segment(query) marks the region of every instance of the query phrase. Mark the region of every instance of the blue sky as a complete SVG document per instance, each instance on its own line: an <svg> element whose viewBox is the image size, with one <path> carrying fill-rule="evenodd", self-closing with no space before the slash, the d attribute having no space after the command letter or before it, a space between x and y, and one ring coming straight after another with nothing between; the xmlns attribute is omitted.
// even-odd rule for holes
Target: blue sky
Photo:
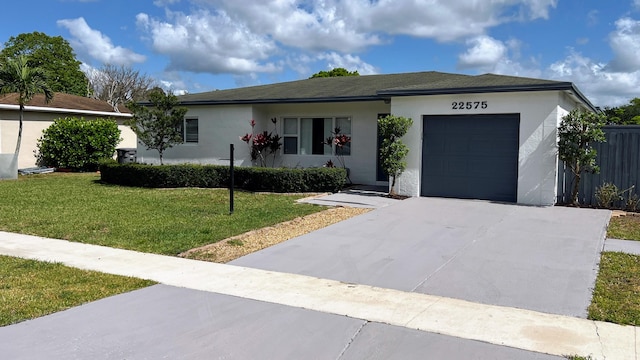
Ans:
<svg viewBox="0 0 640 360"><path fill-rule="evenodd" d="M0 44L21 33L39 31L52 36L61 36L70 42L87 72L106 63L131 66L177 92L197 92L303 79L319 71L339 67L360 71L361 75L422 71L437 71L471 74L493 73L568 81L573 81L597 106L616 106L640 96L640 0L306 0L27 0L22 2L12 1L4 4L0 37Z"/></svg>

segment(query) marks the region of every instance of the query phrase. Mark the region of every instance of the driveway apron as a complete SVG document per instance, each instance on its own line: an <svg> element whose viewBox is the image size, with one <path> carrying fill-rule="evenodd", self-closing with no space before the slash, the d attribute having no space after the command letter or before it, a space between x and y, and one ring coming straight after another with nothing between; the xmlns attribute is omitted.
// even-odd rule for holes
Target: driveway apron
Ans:
<svg viewBox="0 0 640 360"><path fill-rule="evenodd" d="M275 271L295 273L348 282L449 297L488 304L513 307L569 316L586 317L610 214L607 210L580 209L563 207L535 207L467 200L432 198L412 198L400 202L291 240L236 260L232 264Z"/></svg>

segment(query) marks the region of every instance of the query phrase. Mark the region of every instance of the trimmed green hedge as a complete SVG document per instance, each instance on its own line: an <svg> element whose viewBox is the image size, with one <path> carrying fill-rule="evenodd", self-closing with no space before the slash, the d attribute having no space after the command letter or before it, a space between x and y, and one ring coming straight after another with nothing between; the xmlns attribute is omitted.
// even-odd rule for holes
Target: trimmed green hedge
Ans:
<svg viewBox="0 0 640 360"><path fill-rule="evenodd" d="M102 162L100 166L101 180L106 183L129 186L157 188L197 187L207 188L229 187L229 167L214 165L193 165L189 164L171 165L119 164L113 160ZM337 192L344 187L346 179L346 170L341 168L311 168L301 169L279 168L241 167L234 167L235 187L250 191L266 191L283 193L296 192Z"/></svg>

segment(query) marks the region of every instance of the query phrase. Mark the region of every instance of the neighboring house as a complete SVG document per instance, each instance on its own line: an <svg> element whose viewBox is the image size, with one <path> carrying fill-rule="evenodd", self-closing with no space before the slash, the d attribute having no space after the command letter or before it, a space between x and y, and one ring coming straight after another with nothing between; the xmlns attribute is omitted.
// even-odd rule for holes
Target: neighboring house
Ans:
<svg viewBox="0 0 640 360"><path fill-rule="evenodd" d="M475 76L433 72L346 77L320 78L179 96L181 103L189 109L185 119L185 143L165 151L165 163L197 163L228 164L230 143L236 146L236 163L251 165L248 147L238 138L251 130L249 121L256 120L256 131L277 131L283 138L283 147L275 166L300 167L322 167L330 158L336 163L331 148L321 144L335 126L353 138L346 161L352 182L360 184L388 185L388 178L379 170L377 119L387 114L413 118L413 126L403 139L410 149L407 159L407 169L398 180L397 193L410 196L433 196L482 199L536 205L555 204L558 179L557 128L563 116L573 109L597 110L572 83L488 74ZM138 161L153 163L158 161L157 153L138 146ZM271 121L272 117L278 119L275 127Z"/></svg>
<svg viewBox="0 0 640 360"><path fill-rule="evenodd" d="M43 130L49 127L55 119L67 117L82 117L86 119L110 118L116 121L121 132L122 141L116 147L136 147L136 134L123 122L132 117L128 109L122 107L121 112L114 111L113 107L104 101L62 93L55 93L52 102L45 103L44 95L38 93L24 108L23 137L18 160L18 168L36 167L36 160L37 140L42 136ZM0 153L13 154L15 150L19 125L19 117L18 94L12 94L0 95Z"/></svg>

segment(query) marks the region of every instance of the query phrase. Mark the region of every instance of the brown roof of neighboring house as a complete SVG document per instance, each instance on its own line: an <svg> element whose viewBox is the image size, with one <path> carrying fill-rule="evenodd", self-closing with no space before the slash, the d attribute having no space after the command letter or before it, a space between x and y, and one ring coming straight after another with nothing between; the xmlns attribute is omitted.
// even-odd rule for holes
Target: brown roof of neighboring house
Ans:
<svg viewBox="0 0 640 360"><path fill-rule="evenodd" d="M76 110L102 112L115 112L112 106L105 101L64 93L55 93L53 99L48 103L46 103L44 94L36 94L31 101L28 102L27 106ZM18 93L8 93L10 94L0 95L0 104L9 105L18 105ZM127 114L131 111L123 106L119 106L119 112Z"/></svg>

